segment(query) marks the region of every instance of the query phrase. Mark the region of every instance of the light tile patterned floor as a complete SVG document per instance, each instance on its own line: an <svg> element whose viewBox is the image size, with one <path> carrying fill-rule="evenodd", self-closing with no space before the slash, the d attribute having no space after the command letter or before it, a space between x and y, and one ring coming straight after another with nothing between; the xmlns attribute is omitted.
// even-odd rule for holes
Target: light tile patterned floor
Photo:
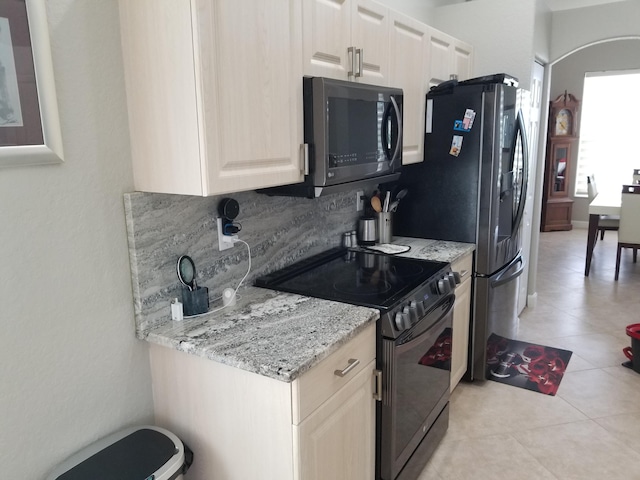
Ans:
<svg viewBox="0 0 640 480"><path fill-rule="evenodd" d="M575 229L569 232L541 233L538 273L538 305L534 308L526 308L520 317L519 339L572 350L573 355L556 397L552 397L489 381L482 383L461 383L452 394L450 427L445 438L422 473L420 480L512 479L525 480L557 479L562 480L640 479L640 374L621 366L626 359L621 350L631 343L624 330L629 323L640 323L640 263L633 264L630 249L623 253L619 282L614 282L614 275L617 237L615 232L607 232L604 240L597 243L589 277L583 277L587 230Z"/></svg>

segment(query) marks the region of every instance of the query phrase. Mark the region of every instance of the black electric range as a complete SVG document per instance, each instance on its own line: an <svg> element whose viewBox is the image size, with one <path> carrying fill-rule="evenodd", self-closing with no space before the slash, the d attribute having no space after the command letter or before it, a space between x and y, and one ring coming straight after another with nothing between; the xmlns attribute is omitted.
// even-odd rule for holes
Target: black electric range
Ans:
<svg viewBox="0 0 640 480"><path fill-rule="evenodd" d="M435 303L442 295L450 293L455 287L453 277L448 263L408 258L368 251L335 248L303 260L277 271L259 278L255 282L256 286L314 297L378 309L382 317L401 305L411 307L411 301L421 313Z"/></svg>
<svg viewBox="0 0 640 480"><path fill-rule="evenodd" d="M337 248L306 259L255 280L257 286L319 298L375 308L380 311L380 319L377 323L376 370L381 379L376 412L376 480L415 480L444 435L448 426L448 405L450 384L452 324L455 285L459 282L459 276L451 270L448 263L414 259L366 251Z"/></svg>

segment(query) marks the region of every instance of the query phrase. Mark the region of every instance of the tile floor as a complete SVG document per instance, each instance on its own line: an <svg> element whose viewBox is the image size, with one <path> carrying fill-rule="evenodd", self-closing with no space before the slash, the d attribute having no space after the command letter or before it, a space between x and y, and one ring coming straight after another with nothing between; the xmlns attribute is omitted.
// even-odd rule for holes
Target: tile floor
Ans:
<svg viewBox="0 0 640 480"><path fill-rule="evenodd" d="M584 267L587 231L581 228L568 232L541 233L538 273L538 305L534 308L525 308L520 317L519 339L574 351L569 366L555 397L489 381L482 383L461 383L452 394L449 431L418 480L515 479L521 480L570 479L640 480L640 374L621 366L626 359L621 350L631 342L625 331L627 324L640 323L640 262L633 264L630 249L623 253L619 282L614 281L617 236L615 232L607 232L604 240L597 243L589 277L584 277Z"/></svg>

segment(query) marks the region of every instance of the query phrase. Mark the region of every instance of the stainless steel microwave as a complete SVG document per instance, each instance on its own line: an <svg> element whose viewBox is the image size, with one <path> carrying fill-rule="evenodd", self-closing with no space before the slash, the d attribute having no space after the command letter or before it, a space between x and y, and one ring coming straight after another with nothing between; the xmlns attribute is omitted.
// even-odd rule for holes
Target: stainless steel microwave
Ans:
<svg viewBox="0 0 640 480"><path fill-rule="evenodd" d="M397 88L384 87L318 77L303 77L305 162L305 179L303 183L261 190L265 193L313 197L325 194L393 181L399 178L402 161L402 125L403 91Z"/></svg>

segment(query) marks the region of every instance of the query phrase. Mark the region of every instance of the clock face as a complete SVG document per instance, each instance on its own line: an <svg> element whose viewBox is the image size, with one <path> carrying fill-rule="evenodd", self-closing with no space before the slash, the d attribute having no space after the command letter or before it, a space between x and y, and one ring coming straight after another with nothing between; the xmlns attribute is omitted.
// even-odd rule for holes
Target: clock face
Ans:
<svg viewBox="0 0 640 480"><path fill-rule="evenodd" d="M563 109L556 115L555 122L555 135L569 135L571 130L571 123L572 119L571 114L567 109Z"/></svg>

